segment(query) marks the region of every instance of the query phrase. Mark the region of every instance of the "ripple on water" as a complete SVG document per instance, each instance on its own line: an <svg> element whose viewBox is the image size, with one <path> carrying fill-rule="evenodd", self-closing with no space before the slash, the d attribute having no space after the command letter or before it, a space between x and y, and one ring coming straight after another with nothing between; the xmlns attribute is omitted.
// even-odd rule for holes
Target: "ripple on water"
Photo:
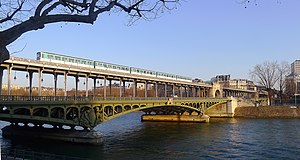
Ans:
<svg viewBox="0 0 300 160"><path fill-rule="evenodd" d="M111 120L96 127L95 130L102 133L104 137L104 144L101 146L76 145L63 143L43 143L39 141L35 142L13 141L1 138L1 146L6 149L15 148L27 149L39 152L68 155L93 159L141 159L145 160L150 159L242 159L299 159L300 151L300 139L298 139L300 131L300 119L211 119L211 123L169 123L141 122L140 117L142 113L136 112ZM0 122L2 128L8 123Z"/></svg>

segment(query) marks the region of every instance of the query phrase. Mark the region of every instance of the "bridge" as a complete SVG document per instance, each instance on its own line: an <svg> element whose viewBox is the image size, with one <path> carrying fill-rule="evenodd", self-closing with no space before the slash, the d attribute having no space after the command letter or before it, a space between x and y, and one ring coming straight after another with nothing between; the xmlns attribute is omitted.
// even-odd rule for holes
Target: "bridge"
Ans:
<svg viewBox="0 0 300 160"><path fill-rule="evenodd" d="M56 128L62 128L62 125L67 125L72 128L76 126L80 126L90 130L99 124L107 121L122 115L137 111L144 111L146 115L176 115L180 116L185 115L191 115L202 116L206 110L215 106L227 105L227 103L231 103L232 99L230 98L208 98L204 99L196 98L176 98L171 101L165 98L111 98L103 99L105 98L73 97L52 97L38 96L34 97L24 96L0 96L0 120L8 121L14 124L22 123L25 124L31 123L38 127L47 124L54 126Z"/></svg>
<svg viewBox="0 0 300 160"><path fill-rule="evenodd" d="M0 120L7 121L16 126L22 124L26 126L29 124L42 129L45 125L50 125L56 129L61 129L66 126L72 129L78 126L82 127L86 130L91 130L97 125L122 115L137 111L143 111L145 114L145 120L155 118L155 116L165 117L172 116L166 120L185 121L208 121L207 115L222 117L232 117L234 113L234 109L238 106L241 100L237 99L252 99L252 102L257 102L257 92L254 90L248 90L222 87L218 83L212 84L180 81L164 78L145 76L78 66L20 58L21 57L12 57L0 65ZM11 94L11 83L12 71L25 72L28 82L29 94L25 96ZM43 73L53 75L54 93L52 96L42 96ZM68 94L67 89L67 78L74 77L75 90L74 93ZM85 92L85 96L79 96L78 89L79 78L84 78ZM58 91L57 83L60 76L64 79L63 95L58 95ZM112 94L112 81L118 81L119 95L117 96ZM37 96L33 94L33 76L37 74L38 92ZM7 77L7 87L5 94L2 88L3 76L6 71ZM125 94L127 89L131 92L129 96ZM144 90L144 94L138 94L138 91ZM138 84L142 84L143 88L137 88ZM93 81L93 85L88 84L91 79ZM99 79L103 82L99 86ZM151 90L155 93L150 95ZM100 89L103 93L99 94ZM92 91L88 89L92 87ZM265 102L265 100L260 101Z"/></svg>

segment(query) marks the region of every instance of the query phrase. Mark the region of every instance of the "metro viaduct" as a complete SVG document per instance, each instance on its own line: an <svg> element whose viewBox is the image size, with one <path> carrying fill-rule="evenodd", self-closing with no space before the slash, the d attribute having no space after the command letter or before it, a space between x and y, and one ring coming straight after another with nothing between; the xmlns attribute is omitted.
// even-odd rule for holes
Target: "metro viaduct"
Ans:
<svg viewBox="0 0 300 160"><path fill-rule="evenodd" d="M78 89L79 78L81 77L85 78L85 97L96 97L97 84L97 80L103 80L103 98L112 97L112 81L119 81L119 97L125 97L125 82L132 82L132 97L137 97L137 87L138 83L142 83L144 86L144 97L148 97L148 85L152 83L155 93L154 97L159 97L158 87L161 87L164 93L162 97L168 97L177 95L179 97L200 97L204 98L211 97L228 97L232 96L237 97L254 97L257 91L228 88L223 88L217 85L213 85L202 83L195 83L172 80L168 79L123 73L84 67L41 61L16 57L12 57L0 65L0 95L2 95L3 70L7 70L7 95L11 95L11 79L13 70L28 72L29 90L29 96L33 96L33 73L38 73L38 96L42 96L42 88L43 74L52 74L54 83L54 96L57 96L57 86L58 76L64 76L64 96L67 96L67 79L69 75L75 77L75 97L79 96ZM89 79L93 79L93 95L89 95ZM111 93L107 96L107 87ZM107 85L107 81L109 85Z"/></svg>

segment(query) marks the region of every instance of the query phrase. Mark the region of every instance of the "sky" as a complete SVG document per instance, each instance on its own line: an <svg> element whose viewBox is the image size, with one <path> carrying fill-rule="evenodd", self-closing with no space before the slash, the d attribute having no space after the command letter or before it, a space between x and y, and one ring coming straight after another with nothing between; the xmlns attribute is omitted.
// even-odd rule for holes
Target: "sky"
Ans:
<svg viewBox="0 0 300 160"><path fill-rule="evenodd" d="M152 21L139 21L132 25L128 25L129 18L124 14L108 14L100 15L94 25L71 23L60 23L47 25L43 30L32 31L25 34L15 42L8 47L11 52L19 51L24 48L21 52L17 52L14 56L36 59L36 52L43 51L90 59L159 71L208 80L219 74L230 74L232 78L242 78L249 79L249 72L255 65L268 61L286 61L291 64L295 59L300 59L300 19L300 0L258 0L256 6L252 3L246 5L238 3L240 0L185 0L173 11L164 13L158 18Z"/></svg>

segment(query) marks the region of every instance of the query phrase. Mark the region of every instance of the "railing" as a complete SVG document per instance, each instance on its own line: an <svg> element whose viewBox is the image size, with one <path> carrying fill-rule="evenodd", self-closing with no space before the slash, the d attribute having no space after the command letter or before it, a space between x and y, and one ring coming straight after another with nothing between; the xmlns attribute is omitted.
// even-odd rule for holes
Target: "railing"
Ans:
<svg viewBox="0 0 300 160"><path fill-rule="evenodd" d="M57 101L55 102L60 101L123 101L142 100L168 100L169 97L124 97L109 97L105 98L103 97L99 97L87 96L89 97L81 96L21 96L9 95L11 96L5 95L0 95L0 102L4 102L13 101L15 102L18 101ZM209 98L189 97L177 97L173 99L176 100L185 100L204 99L216 99L214 98Z"/></svg>
<svg viewBox="0 0 300 160"><path fill-rule="evenodd" d="M58 155L46 153L32 151L16 149L2 149L1 152L1 157L0 159L20 159L41 160L78 160L88 160L85 158L80 158L68 156L62 155Z"/></svg>

